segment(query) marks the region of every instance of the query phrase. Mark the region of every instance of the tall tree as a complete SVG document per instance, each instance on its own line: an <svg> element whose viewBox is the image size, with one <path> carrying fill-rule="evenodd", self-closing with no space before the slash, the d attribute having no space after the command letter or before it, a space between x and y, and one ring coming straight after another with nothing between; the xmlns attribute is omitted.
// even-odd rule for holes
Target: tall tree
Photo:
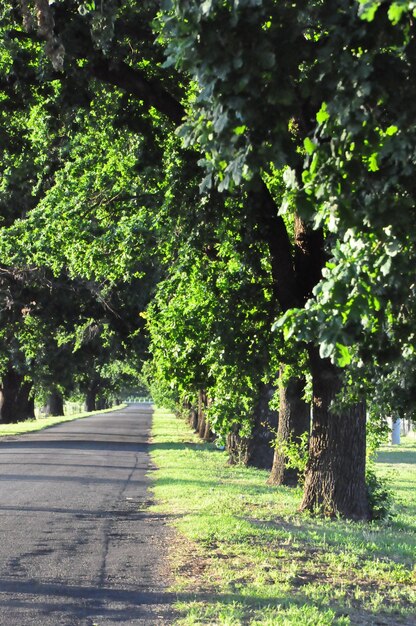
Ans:
<svg viewBox="0 0 416 626"><path fill-rule="evenodd" d="M404 130L412 126L412 90L392 89L393 84L408 85L414 65L414 39L406 17L412 17L410 4L357 3L339 0L333 5L317 2L279 3L272 0L241 0L237 3L212 1L202 3L164 2L159 16L163 23L156 46L149 37L149 20L157 17L158 3L128 3L121 9L109 2L105 9L91 2L79 12L77 2L57 2L55 8L40 2L24 2L28 26L31 17L56 67L64 68L64 84L96 85L94 78L123 90L142 102L143 118L155 127L181 124L186 111L179 102L189 84L190 100L186 103L187 123L180 134L201 153L206 176L200 176L203 189L215 184L219 191L247 182L260 233L269 247L275 295L286 316L281 323L306 343L314 385L314 424L304 506L357 517L368 517L364 480L364 416L360 397L351 399L345 408L333 404L343 385L339 367L361 362L369 351L367 377L384 365L382 345L392 346L391 337L396 333L403 345L393 370L398 372L404 355L410 363L412 316L403 305L404 292L410 288L410 265L406 265L406 252L412 251L412 240L406 239L412 222L412 182L407 165L412 159ZM283 201L277 204L268 179L276 168L284 176ZM393 204L402 209L406 231L387 209ZM282 215L297 212L293 239ZM354 273L359 268L358 297L344 299L345 288L354 294ZM399 279L401 268L407 280L398 280L400 293L394 303L393 277ZM23 32L6 31L10 42L21 41ZM375 278L366 268L374 259L379 270ZM363 378L358 394L371 391L371 385ZM409 106L400 117L398 103L404 97ZM321 272L330 256L343 264L331 263ZM387 322L378 325L380 309ZM162 66L164 46L169 60ZM331 304L338 314L330 319Z"/></svg>

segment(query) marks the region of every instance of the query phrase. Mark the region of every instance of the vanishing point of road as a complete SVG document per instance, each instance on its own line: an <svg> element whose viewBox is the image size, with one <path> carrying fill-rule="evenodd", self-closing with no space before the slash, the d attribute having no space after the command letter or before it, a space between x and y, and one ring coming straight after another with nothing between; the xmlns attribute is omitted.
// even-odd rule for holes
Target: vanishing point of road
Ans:
<svg viewBox="0 0 416 626"><path fill-rule="evenodd" d="M166 592L166 546L168 532L163 520L149 511L149 472L152 468L148 452L148 441L152 410L151 406L131 405L124 409L61 424L37 433L0 439L0 626L94 626L123 625L152 626L171 623L171 595Z"/></svg>

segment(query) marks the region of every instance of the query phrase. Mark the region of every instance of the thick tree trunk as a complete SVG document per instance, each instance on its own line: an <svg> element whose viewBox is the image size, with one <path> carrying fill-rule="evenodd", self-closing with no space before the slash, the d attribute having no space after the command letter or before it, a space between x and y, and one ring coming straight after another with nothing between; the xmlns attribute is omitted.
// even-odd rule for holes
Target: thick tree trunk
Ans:
<svg viewBox="0 0 416 626"><path fill-rule="evenodd" d="M191 427L194 431L197 431L198 425L198 411L195 407L191 407L189 413L189 423Z"/></svg>
<svg viewBox="0 0 416 626"><path fill-rule="evenodd" d="M319 511L328 516L340 515L355 520L365 520L370 518L370 514L365 479L365 443L366 421L365 403L362 402L338 411L331 411L331 403L340 391L341 385L339 373L330 362L320 359L316 349L311 349L311 368L313 376L313 421L303 499L300 510Z"/></svg>
<svg viewBox="0 0 416 626"><path fill-rule="evenodd" d="M47 403L45 409L45 416L60 416L64 415L64 402L62 394L58 390L54 390L49 394Z"/></svg>
<svg viewBox="0 0 416 626"><path fill-rule="evenodd" d="M195 408L190 400L186 400L183 404L187 420L191 428L195 431L197 431L198 427L198 410Z"/></svg>
<svg viewBox="0 0 416 626"><path fill-rule="evenodd" d="M105 410L109 408L109 404L106 398L102 396L99 396L96 400L95 407L96 405L96 410Z"/></svg>
<svg viewBox="0 0 416 626"><path fill-rule="evenodd" d="M206 410L208 402L205 390L200 390L198 396L198 416L197 431L199 435L204 441L208 441L212 439L212 433L210 429L206 414Z"/></svg>
<svg viewBox="0 0 416 626"><path fill-rule="evenodd" d="M94 387L90 387L92 388L88 389L86 395L84 405L84 410L87 412L91 412L96 410L96 397L97 393Z"/></svg>
<svg viewBox="0 0 416 626"><path fill-rule="evenodd" d="M3 377L0 388L0 421L3 423L14 423L25 420L30 418L34 418L34 401L31 397L32 383L24 380L24 377L10 367L6 372Z"/></svg>
<svg viewBox="0 0 416 626"><path fill-rule="evenodd" d="M263 469L271 469L273 461L273 450L272 446L274 438L274 434L278 425L278 412L270 409L269 403L273 396L275 389L271 384L265 384L260 388L259 398L255 410L253 431L247 446L247 465Z"/></svg>
<svg viewBox="0 0 416 626"><path fill-rule="evenodd" d="M272 444L274 439L278 421L278 417L277 412L270 409L269 404L274 392L274 388L269 384L264 384L260 389L258 402L253 413L253 427L251 436L249 438L241 437L238 432L238 427L227 436L226 448L229 455L229 464L241 463L248 466L256 467L262 469L271 469L273 460L273 453Z"/></svg>
<svg viewBox="0 0 416 626"><path fill-rule="evenodd" d="M280 384L280 404L278 428L272 468L270 476L267 482L271 485L288 485L292 486L297 484L299 478L298 471L294 468L286 468L287 458L281 444L285 444L289 441L300 444L300 438L305 432L309 434L310 430L310 405L303 400L305 381L303 378L290 378L286 385ZM280 375L282 377L283 369Z"/></svg>
<svg viewBox="0 0 416 626"><path fill-rule="evenodd" d="M240 464L247 465L248 463L248 439L240 436L238 432L240 427L237 424L234 429L227 435L226 444L226 448L228 455L228 461L230 465Z"/></svg>
<svg viewBox="0 0 416 626"><path fill-rule="evenodd" d="M23 401L26 405L27 418L31 419L35 419L35 401L34 396L30 393L32 392L33 384L31 383L25 383L26 387L23 392L23 396L24 400Z"/></svg>

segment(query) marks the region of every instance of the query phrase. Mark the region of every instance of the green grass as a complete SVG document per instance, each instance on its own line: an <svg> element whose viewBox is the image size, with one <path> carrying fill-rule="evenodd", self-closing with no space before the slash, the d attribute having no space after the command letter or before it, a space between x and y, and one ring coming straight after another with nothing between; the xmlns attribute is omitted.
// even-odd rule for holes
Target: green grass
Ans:
<svg viewBox="0 0 416 626"><path fill-rule="evenodd" d="M382 449L377 464L377 472L388 476L395 493L394 518L388 522L356 523L339 520L316 519L297 513L301 495L300 489L266 486L267 472L236 466L228 466L226 454L198 440L183 422L166 411L158 410L154 419L152 457L156 465L154 492L157 503L155 510L166 513L177 530L177 543L171 548L171 559L175 576L174 589L177 594L178 625L265 626L387 625L414 624L415 590L416 513L413 492L416 482L416 444L406 443L399 449Z"/></svg>
<svg viewBox="0 0 416 626"><path fill-rule="evenodd" d="M91 412L84 412L72 415L52 417L46 417L28 420L12 424L0 424L0 437L17 435L42 430L60 423L71 421L82 418L87 417L91 415L104 413L114 411L127 405L120 405L111 408L111 409L102 410Z"/></svg>

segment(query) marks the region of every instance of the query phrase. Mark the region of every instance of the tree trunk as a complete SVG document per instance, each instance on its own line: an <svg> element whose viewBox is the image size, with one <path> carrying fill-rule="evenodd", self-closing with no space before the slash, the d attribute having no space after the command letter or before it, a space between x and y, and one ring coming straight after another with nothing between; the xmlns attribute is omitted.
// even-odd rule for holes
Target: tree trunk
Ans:
<svg viewBox="0 0 416 626"><path fill-rule="evenodd" d="M109 400L101 393L99 393L96 397L96 398L95 404L96 410L105 410L109 408L110 406Z"/></svg>
<svg viewBox="0 0 416 626"><path fill-rule="evenodd" d="M278 425L278 412L270 409L269 403L275 393L275 388L270 384L263 384L260 389L259 394L259 398L255 409L253 430L247 445L247 465L263 469L271 469L273 461L273 446L274 434Z"/></svg>
<svg viewBox="0 0 416 626"><path fill-rule="evenodd" d="M191 401L187 399L183 404L184 409L186 414L187 420L191 428L195 431L197 431L198 427L198 410L193 406Z"/></svg>
<svg viewBox="0 0 416 626"><path fill-rule="evenodd" d="M24 381L23 375L19 374L10 366L3 377L0 388L0 421L3 423L16 423L30 418L34 418L34 400L30 396L33 384L28 381Z"/></svg>
<svg viewBox="0 0 416 626"><path fill-rule="evenodd" d="M35 400L33 395L31 395L33 384L28 382L23 384L22 394L22 398L23 406L27 405L26 406L26 413L28 419L35 419Z"/></svg>
<svg viewBox="0 0 416 626"><path fill-rule="evenodd" d="M309 347L310 369L313 381L312 430L309 449L309 459L306 471L303 501L301 505L301 510L320 511L330 516L339 515L353 519L368 519L370 515L365 478L365 403L359 403L340 410L331 410L331 404L341 389L341 380L339 372L329 361L320 359L318 347ZM300 299L303 303L312 296L314 287L321 278L326 259L323 230L313 231L296 215L295 224L295 270Z"/></svg>
<svg viewBox="0 0 416 626"><path fill-rule="evenodd" d="M302 398L304 392L305 382L304 378L290 378L286 385L280 384L280 404L278 428L272 468L270 476L267 482L271 485L288 485L292 486L297 484L299 479L299 473L297 469L286 467L287 458L280 443L286 443L290 441L294 443L300 443L300 438L305 432L309 434L310 430L310 406ZM283 370L281 368L280 377L282 378Z"/></svg>
<svg viewBox="0 0 416 626"><path fill-rule="evenodd" d="M200 437L205 441L211 441L212 435L206 415L206 408L208 403L206 394L204 390L200 390L198 396L198 418L197 431Z"/></svg>
<svg viewBox="0 0 416 626"><path fill-rule="evenodd" d="M366 415L364 402L336 411L331 410L331 403L340 391L341 383L339 373L329 361L320 359L317 349L313 348L310 352L311 358L311 369L313 377L313 421L303 499L300 510L319 511L328 516L340 515L355 520L365 520L370 518L370 514L365 479L365 443Z"/></svg>
<svg viewBox="0 0 416 626"><path fill-rule="evenodd" d="M198 425L198 411L195 407L191 407L190 410L189 417L189 421L191 428L195 431L197 431Z"/></svg>
<svg viewBox="0 0 416 626"><path fill-rule="evenodd" d="M229 455L229 464L241 463L245 465L262 469L271 469L273 460L273 451L272 446L278 422L278 417L277 412L270 409L269 404L274 392L273 386L269 384L263 384L260 389L257 403L253 413L253 423L252 432L250 437L241 437L238 432L239 426L227 436L226 448Z"/></svg>
<svg viewBox="0 0 416 626"><path fill-rule="evenodd" d="M92 388L88 389L86 394L84 406L84 410L87 412L91 412L96 410L96 397L97 393L94 387L90 387Z"/></svg>
<svg viewBox="0 0 416 626"><path fill-rule="evenodd" d="M64 402L63 397L61 393L55 389L49 395L47 403L45 409L45 416L60 416L64 415Z"/></svg>
<svg viewBox="0 0 416 626"><path fill-rule="evenodd" d="M242 437L239 434L239 427L237 424L232 431L227 435L226 444L226 448L228 455L228 461L230 465L240 464L247 465L248 463L248 438Z"/></svg>

